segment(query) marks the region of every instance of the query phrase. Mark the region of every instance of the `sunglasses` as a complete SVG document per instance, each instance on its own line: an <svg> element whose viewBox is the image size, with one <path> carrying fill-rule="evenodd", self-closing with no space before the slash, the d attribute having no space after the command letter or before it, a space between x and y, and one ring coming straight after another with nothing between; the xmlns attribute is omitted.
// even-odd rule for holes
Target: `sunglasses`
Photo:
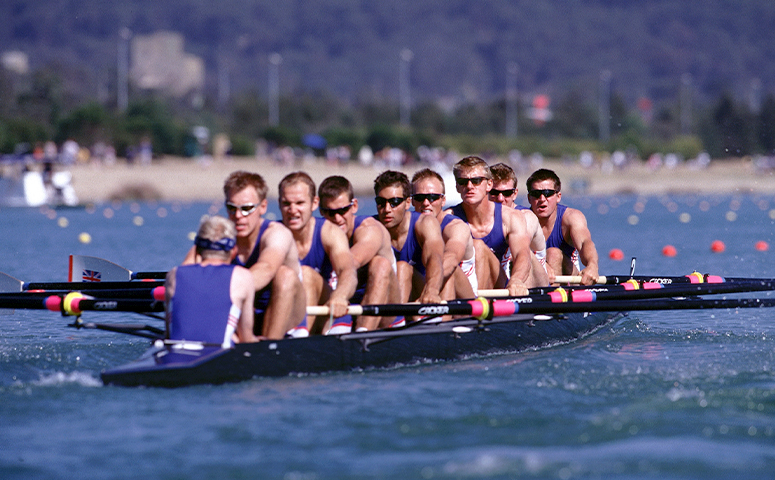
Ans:
<svg viewBox="0 0 775 480"><path fill-rule="evenodd" d="M457 186L467 186L468 182L470 181L472 185L477 186L487 179L487 177L483 177L479 176L480 177L472 177L468 178L464 177L456 177L455 179Z"/></svg>
<svg viewBox="0 0 775 480"><path fill-rule="evenodd" d="M321 214L326 217L334 217L337 215L343 216L354 206L352 201L350 204L340 208L327 208L320 206L319 209Z"/></svg>
<svg viewBox="0 0 775 480"><path fill-rule="evenodd" d="M438 193L428 193L426 194L415 194L412 196L413 200L419 203L423 203L426 199L431 203L432 203L444 197L444 194Z"/></svg>
<svg viewBox="0 0 775 480"><path fill-rule="evenodd" d="M259 205L260 204L252 204L236 205L232 203L228 202L224 204L229 215L235 215L239 211L244 218L254 212Z"/></svg>
<svg viewBox="0 0 775 480"><path fill-rule="evenodd" d="M378 196L374 198L378 208L384 208L388 203L394 208L398 207L402 203L406 200L406 197L398 197L386 198Z"/></svg>
<svg viewBox="0 0 775 480"><path fill-rule="evenodd" d="M537 199L544 195L547 199L551 197L557 193L557 190L549 189L542 189L538 190L531 190L528 192L528 196Z"/></svg>
<svg viewBox="0 0 775 480"><path fill-rule="evenodd" d="M503 189L505 190L491 189L488 193L490 194L489 195L497 197L499 195L503 195L504 197L508 197L512 196L515 192L516 188L511 188L513 189Z"/></svg>

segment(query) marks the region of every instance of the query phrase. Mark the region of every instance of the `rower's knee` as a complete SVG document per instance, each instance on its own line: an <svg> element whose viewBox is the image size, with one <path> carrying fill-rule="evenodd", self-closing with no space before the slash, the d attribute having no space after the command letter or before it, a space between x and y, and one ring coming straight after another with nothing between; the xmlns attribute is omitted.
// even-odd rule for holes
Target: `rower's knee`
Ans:
<svg viewBox="0 0 775 480"><path fill-rule="evenodd" d="M550 268L558 275L562 274L563 268L563 253L559 248L551 247L546 249L546 266L548 270Z"/></svg>
<svg viewBox="0 0 775 480"><path fill-rule="evenodd" d="M369 263L368 270L370 279L389 279L391 274L393 273L393 268L391 262L387 259L383 257L379 256L375 256Z"/></svg>
<svg viewBox="0 0 775 480"><path fill-rule="evenodd" d="M273 280L273 290L279 294L288 294L292 295L303 287L302 283L297 273L292 269L284 265L279 267Z"/></svg>

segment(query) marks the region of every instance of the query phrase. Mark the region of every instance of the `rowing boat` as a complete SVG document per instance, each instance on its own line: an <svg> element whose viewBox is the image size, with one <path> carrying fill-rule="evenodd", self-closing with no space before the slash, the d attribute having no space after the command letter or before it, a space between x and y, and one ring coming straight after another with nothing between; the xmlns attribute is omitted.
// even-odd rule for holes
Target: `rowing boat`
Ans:
<svg viewBox="0 0 775 480"><path fill-rule="evenodd" d="M176 387L198 384L218 384L243 381L253 378L379 369L533 350L568 343L589 335L629 311L764 308L775 307L775 297L727 297L731 294L775 291L775 279L729 278L695 272L676 277L630 276L599 277L599 285L533 288L528 296L455 300L438 305L416 304L350 305L347 312L351 315L424 317L403 327L364 332L239 344L229 348L199 342L164 339L165 331L152 325L84 322L80 316L85 310L134 312L162 320L164 288L159 280L165 272L133 272L100 258L72 256L68 282L27 283L0 272L0 308L23 308L52 310L76 318L71 327L97 329L151 338L153 346L135 361L101 372L102 381L108 385ZM309 306L307 315L329 315L327 306ZM444 314L463 317L449 322L437 321ZM99 276L100 281L85 281ZM713 294L717 298L702 298ZM89 275L76 275L82 271Z"/></svg>
<svg viewBox="0 0 775 480"><path fill-rule="evenodd" d="M471 357L520 352L568 343L588 335L622 315L614 312L545 315L519 314L483 321L471 317L442 323L425 323L397 329L239 344L228 349L194 342L165 342L160 340L136 361L101 372L103 383L112 385L177 387L198 384L218 384L242 381L257 377L273 377L303 374L390 368L401 366L463 359Z"/></svg>

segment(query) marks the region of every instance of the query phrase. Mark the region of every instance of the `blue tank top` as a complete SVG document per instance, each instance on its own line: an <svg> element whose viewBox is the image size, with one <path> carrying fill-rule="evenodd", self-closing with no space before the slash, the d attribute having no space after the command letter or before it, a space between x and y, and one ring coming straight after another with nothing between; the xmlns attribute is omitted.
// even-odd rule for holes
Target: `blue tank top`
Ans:
<svg viewBox="0 0 775 480"><path fill-rule="evenodd" d="M503 232L502 209L502 204L494 202L495 207L494 214L494 220L492 229L486 236L481 239L490 249L496 256L496 258L501 259L509 248L508 242ZM467 218L461 204L452 207L453 214L460 218L468 224Z"/></svg>
<svg viewBox="0 0 775 480"><path fill-rule="evenodd" d="M359 228L364 220L370 217L367 215L356 215L354 219L353 235L354 237L354 232ZM352 248L353 243L352 236L349 240L350 241L350 245Z"/></svg>
<svg viewBox="0 0 775 480"><path fill-rule="evenodd" d="M197 264L177 267L175 279L175 292L171 302L170 339L196 341L208 343L233 345L229 329L230 313L232 304L230 293L231 278L234 269L233 265L217 265L202 266ZM237 319L233 319L232 328L236 327Z"/></svg>
<svg viewBox="0 0 775 480"><path fill-rule="evenodd" d="M306 256L299 261L301 265L309 266L321 275L326 282L329 279L332 271L331 263L322 243L321 236L322 227L327 220L320 218L314 218L315 224L311 246Z"/></svg>
<svg viewBox="0 0 775 480"><path fill-rule="evenodd" d="M263 235L268 227L272 222L268 220L264 219L262 224L259 228L259 233L252 252L244 263L237 257L235 257L230 264L242 266L248 268L256 264L260 254L260 243ZM255 295L254 309L257 316L257 320L262 320L262 316L268 305L270 298L272 282L259 291ZM260 322L255 323L255 330L260 332Z"/></svg>
<svg viewBox="0 0 775 480"><path fill-rule="evenodd" d="M575 250L575 247L567 243L564 238L562 231L562 218L568 206L558 204L556 218L553 228L550 234L546 239L546 248L559 248L565 256L572 257Z"/></svg>
<svg viewBox="0 0 775 480"><path fill-rule="evenodd" d="M441 231L443 232L447 225L456 219L460 219L456 215L450 214L446 214L443 218L440 224Z"/></svg>
<svg viewBox="0 0 775 480"><path fill-rule="evenodd" d="M237 265L249 268L254 265L257 261L259 257L260 253L260 243L263 235L268 227L272 222L268 220L263 220L262 224L259 228L259 233L251 253L247 259L244 263L237 257L234 258L231 263L233 265Z"/></svg>
<svg viewBox="0 0 775 480"><path fill-rule="evenodd" d="M409 229L403 246L400 251L393 248L395 256L397 261L403 261L408 263L414 267L420 274L425 275L426 272L425 267L422 261L422 249L415 235L415 225L421 214L417 212L411 212L411 219ZM378 218L376 215L374 218Z"/></svg>

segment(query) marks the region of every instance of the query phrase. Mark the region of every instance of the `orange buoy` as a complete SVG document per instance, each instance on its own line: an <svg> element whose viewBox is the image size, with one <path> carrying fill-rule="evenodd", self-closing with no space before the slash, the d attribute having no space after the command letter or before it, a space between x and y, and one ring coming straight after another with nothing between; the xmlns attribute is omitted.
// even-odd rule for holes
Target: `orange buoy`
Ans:
<svg viewBox="0 0 775 480"><path fill-rule="evenodd" d="M667 257L673 257L677 255L677 251L675 247L671 245L665 245L662 250L662 254Z"/></svg>
<svg viewBox="0 0 775 480"><path fill-rule="evenodd" d="M757 241L755 245L755 249L758 251L766 251L770 248L769 247L768 243L765 241Z"/></svg>
<svg viewBox="0 0 775 480"><path fill-rule="evenodd" d="M711 251L715 253L720 253L725 251L725 245L722 241L718 240L714 240L711 244Z"/></svg>
<svg viewBox="0 0 775 480"><path fill-rule="evenodd" d="M617 248L616 248L609 250L609 258L616 261L620 261L624 259L624 254L622 250Z"/></svg>

